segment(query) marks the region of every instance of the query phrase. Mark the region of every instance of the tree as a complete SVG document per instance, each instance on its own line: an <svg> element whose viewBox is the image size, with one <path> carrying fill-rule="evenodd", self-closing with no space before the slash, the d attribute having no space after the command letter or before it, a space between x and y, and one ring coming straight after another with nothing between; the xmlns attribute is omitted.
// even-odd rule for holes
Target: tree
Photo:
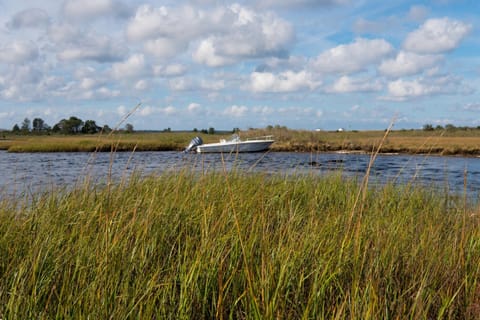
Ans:
<svg viewBox="0 0 480 320"><path fill-rule="evenodd" d="M212 127L211 126L208 130L208 134L214 134L215 133L215 129Z"/></svg>
<svg viewBox="0 0 480 320"><path fill-rule="evenodd" d="M132 124L128 123L125 126L125 132L129 133L133 133L134 132L134 128Z"/></svg>
<svg viewBox="0 0 480 320"><path fill-rule="evenodd" d="M433 131L434 129L433 125L429 124L425 124L423 127L423 130L426 131Z"/></svg>
<svg viewBox="0 0 480 320"><path fill-rule="evenodd" d="M71 116L68 121L68 124L70 128L71 133L76 134L76 133L80 133L82 128L84 124L84 122L80 119L74 116Z"/></svg>
<svg viewBox="0 0 480 320"><path fill-rule="evenodd" d="M105 124L101 130L103 133L110 133L112 130L109 126Z"/></svg>
<svg viewBox="0 0 480 320"><path fill-rule="evenodd" d="M445 127L446 130L449 131L453 131L457 128L452 124L446 124Z"/></svg>
<svg viewBox="0 0 480 320"><path fill-rule="evenodd" d="M20 134L20 126L19 128L18 124L15 124L12 129L12 133L18 134L19 132Z"/></svg>
<svg viewBox="0 0 480 320"><path fill-rule="evenodd" d="M55 132L59 132L65 134L73 134L80 133L84 123L82 120L76 117L73 116L68 119L63 119L58 123L54 126L53 131Z"/></svg>
<svg viewBox="0 0 480 320"><path fill-rule="evenodd" d="M25 118L22 123L21 127L21 131L24 133L28 133L30 131L30 127L31 121L27 118Z"/></svg>
<svg viewBox="0 0 480 320"><path fill-rule="evenodd" d="M34 118L32 124L32 131L37 133L41 132L46 131L49 129L49 126L45 123L43 119L39 118Z"/></svg>
<svg viewBox="0 0 480 320"><path fill-rule="evenodd" d="M96 122L93 120L86 120L82 128L82 133L90 134L94 134L99 132L101 129L101 127L97 126Z"/></svg>

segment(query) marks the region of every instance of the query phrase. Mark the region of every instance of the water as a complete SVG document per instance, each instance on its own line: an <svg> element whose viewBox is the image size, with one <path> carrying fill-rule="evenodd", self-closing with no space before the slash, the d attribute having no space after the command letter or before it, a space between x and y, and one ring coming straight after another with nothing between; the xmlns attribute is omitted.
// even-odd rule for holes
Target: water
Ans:
<svg viewBox="0 0 480 320"><path fill-rule="evenodd" d="M16 195L26 192L35 192L54 187L70 187L83 182L88 175L97 183L105 183L109 178L118 179L138 170L144 174L158 174L186 167L201 171L221 170L235 168L251 172L260 172L286 174L316 174L320 175L339 170L346 176L363 177L368 169L370 155L357 154L318 153L320 154L279 152L223 155L217 154L185 154L178 152L96 153L9 153L0 150L0 195ZM400 155L379 155L371 168L370 177L371 184L388 182L401 183L413 182L453 193L463 193L465 185L470 198L477 198L480 191L480 158Z"/></svg>

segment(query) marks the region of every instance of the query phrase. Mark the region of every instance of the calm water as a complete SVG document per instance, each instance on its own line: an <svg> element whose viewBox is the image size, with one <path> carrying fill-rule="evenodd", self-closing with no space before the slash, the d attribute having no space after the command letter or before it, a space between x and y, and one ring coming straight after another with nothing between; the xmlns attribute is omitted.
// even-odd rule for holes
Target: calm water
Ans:
<svg viewBox="0 0 480 320"><path fill-rule="evenodd" d="M288 174L300 174L307 173L320 175L340 169L345 176L364 177L370 159L370 155L323 153L318 154L302 153L260 153L229 155L222 156L218 154L185 154L178 152L172 152L102 153L25 153L17 154L0 151L0 195L14 195L24 192L33 192L47 188L62 186L68 187L82 182L86 176L94 177L100 183L107 181L110 174L115 180L136 170L148 174L157 174L186 167L204 171L221 170L224 166L228 169L234 167L246 171ZM371 171L371 183L393 182L397 183L414 182L438 188L443 191L463 193L465 180L469 197L477 199L480 191L480 158L449 157L398 155L380 155L376 160Z"/></svg>

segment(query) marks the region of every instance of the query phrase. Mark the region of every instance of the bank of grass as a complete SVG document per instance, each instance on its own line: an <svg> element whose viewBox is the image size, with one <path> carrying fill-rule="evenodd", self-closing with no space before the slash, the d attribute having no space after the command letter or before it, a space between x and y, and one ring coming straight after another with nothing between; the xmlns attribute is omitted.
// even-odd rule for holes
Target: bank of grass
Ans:
<svg viewBox="0 0 480 320"><path fill-rule="evenodd" d="M247 175L234 171L227 173L215 172L200 174L185 169L155 177L142 178L135 174L127 180L102 186L85 185L71 191L59 191L7 200L0 203L0 319L72 318L113 319L135 318L142 319L389 319L476 319L480 311L480 213L478 207L470 207L463 199L410 185L363 188L359 181L348 180L337 174L326 177L311 176Z"/></svg>
<svg viewBox="0 0 480 320"><path fill-rule="evenodd" d="M113 149L119 151L178 151L183 150L194 136L199 135L206 142L217 142L222 138L228 138L231 133L210 134L186 132L157 132L128 134L119 132L109 135L89 135L67 136L60 135L44 136L9 136L0 141L0 148L12 152L70 152L81 151L85 152L98 151L105 151L109 152ZM271 151L311 152L353 151L370 153L383 137L385 131L350 131L338 132L295 130L279 128L240 131L240 136L245 139L258 136L273 135L275 142L271 147ZM380 152L391 153L454 155L467 155L476 156L480 155L480 130L476 129L466 130L444 131L401 130L391 131Z"/></svg>

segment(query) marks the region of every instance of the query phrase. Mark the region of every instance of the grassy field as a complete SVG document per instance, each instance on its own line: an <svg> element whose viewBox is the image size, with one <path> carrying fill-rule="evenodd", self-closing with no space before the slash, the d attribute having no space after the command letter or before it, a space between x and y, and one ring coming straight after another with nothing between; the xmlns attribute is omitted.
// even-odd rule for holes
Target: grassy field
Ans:
<svg viewBox="0 0 480 320"><path fill-rule="evenodd" d="M286 177L257 174L247 175L236 172L199 174L186 169L156 177L141 178L135 174L127 180L101 187L87 184L73 191L60 190L0 201L0 319L52 319L56 318L129 319L414 319L476 319L480 313L480 210L458 197L408 185L368 188L360 181L345 180L340 173L329 177L307 176Z"/></svg>
<svg viewBox="0 0 480 320"><path fill-rule="evenodd" d="M156 133L138 133L130 134L118 133L111 135L89 135L67 136L58 135L50 136L8 136L0 140L0 149L7 150L11 152L21 152L96 151L124 151L128 150L147 151L176 151L183 150L194 136L200 135L205 143L212 142L218 142L220 138L226 138L230 134L207 134L191 132L158 132ZM240 132L241 138L246 138L267 135L273 135L276 142L271 147L272 151L316 152L341 151L371 152L377 146L384 136L384 131L369 131L321 132L294 130L276 128L268 130L264 129L249 130ZM442 131L403 130L391 131L384 142L381 152L396 153L454 155L480 155L480 130L466 130Z"/></svg>

